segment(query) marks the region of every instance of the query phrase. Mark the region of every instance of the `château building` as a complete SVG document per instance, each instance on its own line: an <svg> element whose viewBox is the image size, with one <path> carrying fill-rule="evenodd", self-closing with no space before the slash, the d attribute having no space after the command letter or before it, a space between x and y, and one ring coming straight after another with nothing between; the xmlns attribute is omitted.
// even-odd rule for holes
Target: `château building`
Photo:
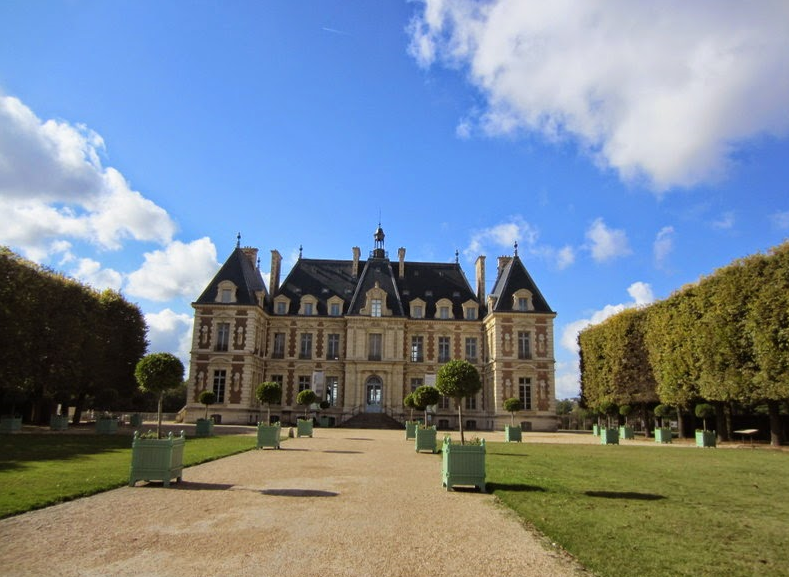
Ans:
<svg viewBox="0 0 789 577"><path fill-rule="evenodd" d="M189 423L204 415L205 408L197 400L203 390L214 390L218 399L209 412L221 416L221 423L253 424L266 414L253 393L262 381L278 381L283 387L282 405L272 407L272 416L291 424L304 409L295 403L298 392L309 387L331 405L320 414L332 424L340 425L361 413L382 413L402 423L410 415L402 400L419 385L433 385L440 365L452 359L465 359L476 365L484 385L476 397L464 399L463 418L467 429L499 429L511 420L502 403L509 397L520 397L526 408L517 415L526 430L556 430L553 321L555 316L518 255L499 257L492 293L486 296L484 255L477 258L473 289L456 258L454 263L414 262L405 260L406 248L398 248L397 259L392 261L384 247L385 234L379 225L374 235L374 248L364 260L359 247L353 247L350 260L307 259L301 256L281 283L282 256L272 249L268 288L261 276L257 249L238 245L194 304L195 313L186 414ZM442 397L431 418L441 428L457 428L457 411L452 400Z"/></svg>

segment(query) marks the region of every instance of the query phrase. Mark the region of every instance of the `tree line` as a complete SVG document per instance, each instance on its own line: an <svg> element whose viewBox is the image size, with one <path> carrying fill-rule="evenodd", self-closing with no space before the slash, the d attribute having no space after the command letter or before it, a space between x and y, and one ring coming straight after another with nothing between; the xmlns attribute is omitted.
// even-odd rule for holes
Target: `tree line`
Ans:
<svg viewBox="0 0 789 577"><path fill-rule="evenodd" d="M150 403L137 388L134 369L147 350L147 326L138 306L125 300L121 294L112 290L97 291L61 274L21 258L6 247L0 247L0 377L0 400L3 414L16 413L30 422L45 424L58 405L75 407L74 422L78 422L86 408L111 411L120 408L147 407Z"/></svg>
<svg viewBox="0 0 789 577"><path fill-rule="evenodd" d="M680 428L683 424L682 415L689 414L698 403L711 403L715 408L718 435L725 440L730 438L733 409L752 411L765 406L769 416L771 443L777 445L785 441L780 413L789 398L789 241L766 252L740 259L693 284L684 287L665 299L644 307L625 310L579 333L582 405L597 410L614 405L631 405L638 410L644 423L649 424L648 415L657 403L673 406L678 413Z"/></svg>

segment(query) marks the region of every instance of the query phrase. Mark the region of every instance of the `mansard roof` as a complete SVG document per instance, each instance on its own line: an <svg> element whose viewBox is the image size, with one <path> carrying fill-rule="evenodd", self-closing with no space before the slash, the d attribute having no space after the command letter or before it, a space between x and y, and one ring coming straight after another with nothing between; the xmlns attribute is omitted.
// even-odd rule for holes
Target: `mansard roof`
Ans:
<svg viewBox="0 0 789 577"><path fill-rule="evenodd" d="M553 313L550 307L519 257L516 253L515 256L510 258L500 271L497 278L490 296L495 297L492 312L515 311L513 296L515 292L521 289L526 289L531 293L533 309L527 312L542 313Z"/></svg>
<svg viewBox="0 0 789 577"><path fill-rule="evenodd" d="M254 260L258 254L256 249L236 247L229 257L197 300L195 304L228 304L218 302L219 284L225 281L230 281L237 287L236 296L236 301L229 304L236 305L251 305L264 304L258 302L258 293L262 292L265 300L267 293L265 284Z"/></svg>
<svg viewBox="0 0 789 577"><path fill-rule="evenodd" d="M343 312L345 312L357 286L357 280L353 276L353 262L349 260L329 260L300 258L281 285L279 290L275 296L284 295L290 299L289 314L296 314L299 309L299 302L302 296L311 295L318 300L316 314L323 315L328 313L327 301L334 296L340 297L344 302Z"/></svg>

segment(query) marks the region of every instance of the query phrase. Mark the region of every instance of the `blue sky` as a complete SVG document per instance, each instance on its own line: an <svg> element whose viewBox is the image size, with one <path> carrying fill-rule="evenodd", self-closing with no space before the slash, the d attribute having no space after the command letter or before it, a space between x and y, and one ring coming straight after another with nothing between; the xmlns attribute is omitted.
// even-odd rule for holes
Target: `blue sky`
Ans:
<svg viewBox="0 0 789 577"><path fill-rule="evenodd" d="M489 1L371 2L367 0L197 2L1 0L0 17L0 244L99 288L118 288L147 315L152 350L169 350L188 359L192 303L235 246L236 238L261 249L261 269L267 275L271 248L283 253L285 275L302 245L305 258L350 258L353 245L369 251L380 214L389 251L405 246L408 260L452 262L456 249L472 284L476 256L487 255L489 285L494 281L496 256L513 253L513 242L556 316L557 397L577 395L577 357L572 344L578 329L623 308L661 298L738 257L769 249L789 237L789 6L784 2L565 2Z"/></svg>

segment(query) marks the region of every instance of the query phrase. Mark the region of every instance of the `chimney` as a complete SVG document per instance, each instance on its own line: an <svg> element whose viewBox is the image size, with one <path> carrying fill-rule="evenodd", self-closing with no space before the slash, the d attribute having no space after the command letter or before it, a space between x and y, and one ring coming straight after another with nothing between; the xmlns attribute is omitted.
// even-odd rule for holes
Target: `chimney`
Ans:
<svg viewBox="0 0 789 577"><path fill-rule="evenodd" d="M361 254L360 247L352 247L353 254L352 277L357 279L358 275L359 261Z"/></svg>
<svg viewBox="0 0 789 577"><path fill-rule="evenodd" d="M270 292L273 296L279 289L281 264L282 256L276 249L271 251L270 280L269 278L270 286Z"/></svg>
<svg viewBox="0 0 789 577"><path fill-rule="evenodd" d="M512 262L512 257L508 256L499 256L498 259L498 266L497 275L500 277L504 269L511 260Z"/></svg>
<svg viewBox="0 0 789 577"><path fill-rule="evenodd" d="M406 252L405 248L402 247L398 249L399 267L399 278L404 278L404 261Z"/></svg>
<svg viewBox="0 0 789 577"><path fill-rule="evenodd" d="M243 253L248 259L254 268L257 266L257 261L258 249L251 247L244 247L241 249Z"/></svg>
<svg viewBox="0 0 789 577"><path fill-rule="evenodd" d="M476 293L478 301L483 307L485 303L485 262L486 258L484 255L480 255L477 259L475 264L476 274Z"/></svg>

